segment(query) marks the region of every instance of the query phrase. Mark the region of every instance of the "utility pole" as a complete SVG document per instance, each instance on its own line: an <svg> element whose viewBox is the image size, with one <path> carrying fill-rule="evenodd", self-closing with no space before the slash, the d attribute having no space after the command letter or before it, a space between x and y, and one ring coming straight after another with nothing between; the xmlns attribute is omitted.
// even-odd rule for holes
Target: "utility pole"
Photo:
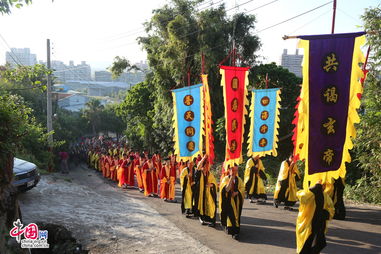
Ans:
<svg viewBox="0 0 381 254"><path fill-rule="evenodd" d="M51 80L51 76L52 75L48 74L47 79L47 129L48 133L52 131L53 131L52 122L52 100L51 85L52 87ZM50 39L47 39L47 67L49 71L51 69L50 52ZM52 148L53 144L53 135L49 135L48 138L49 147Z"/></svg>

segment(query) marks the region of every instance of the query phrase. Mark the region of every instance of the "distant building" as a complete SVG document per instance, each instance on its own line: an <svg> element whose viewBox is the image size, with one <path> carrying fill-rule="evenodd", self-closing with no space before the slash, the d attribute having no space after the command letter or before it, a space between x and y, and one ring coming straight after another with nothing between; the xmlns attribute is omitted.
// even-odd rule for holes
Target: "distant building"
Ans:
<svg viewBox="0 0 381 254"><path fill-rule="evenodd" d="M299 55L298 49L296 49L296 53L295 55L291 55L287 54L287 49L284 49L281 58L281 66L287 69L298 77L302 77L302 69L301 65L303 57L303 55Z"/></svg>
<svg viewBox="0 0 381 254"><path fill-rule="evenodd" d="M69 62L69 65L64 64L62 61L52 61L51 63L51 67L54 71L53 74L58 81L61 82L65 82L69 80L73 80L90 81L91 79L91 67L84 61L83 61L78 65L74 65L74 62L72 61Z"/></svg>
<svg viewBox="0 0 381 254"><path fill-rule="evenodd" d="M69 89L68 88L66 85L62 84L54 84L52 88L53 91L56 92L67 93Z"/></svg>
<svg viewBox="0 0 381 254"><path fill-rule="evenodd" d="M27 66L31 66L36 64L37 63L37 59L36 54L31 54L31 53L29 48L11 48L11 51L6 52L6 63L10 64L13 68L14 67L19 64Z"/></svg>
<svg viewBox="0 0 381 254"><path fill-rule="evenodd" d="M60 99L58 99L58 103L57 101L59 107L67 110L75 112L79 112L80 110L85 108L86 104L90 99L89 97L82 94L76 93L78 94L72 94Z"/></svg>
<svg viewBox="0 0 381 254"><path fill-rule="evenodd" d="M135 84L142 82L145 80L145 73L142 71L138 71L134 70L126 73L122 73L120 77L114 81L122 82L134 85Z"/></svg>
<svg viewBox="0 0 381 254"><path fill-rule="evenodd" d="M111 82L112 80L112 74L110 72L106 71L95 71L94 74L95 81Z"/></svg>
<svg viewBox="0 0 381 254"><path fill-rule="evenodd" d="M124 82L112 82L90 81L84 81L70 80L64 83L64 85L70 90L72 90L80 92L85 94L89 96L107 96L114 97L122 90L126 90L130 89L132 85Z"/></svg>
<svg viewBox="0 0 381 254"><path fill-rule="evenodd" d="M149 68L149 66L146 61L140 61L139 63L135 63L135 64L140 70L145 71L143 70L148 70Z"/></svg>

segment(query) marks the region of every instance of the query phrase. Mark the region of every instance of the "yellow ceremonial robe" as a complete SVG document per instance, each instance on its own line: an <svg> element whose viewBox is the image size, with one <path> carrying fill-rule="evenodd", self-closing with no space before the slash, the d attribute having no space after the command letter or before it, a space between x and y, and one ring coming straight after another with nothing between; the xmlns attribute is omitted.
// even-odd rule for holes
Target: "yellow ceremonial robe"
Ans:
<svg viewBox="0 0 381 254"><path fill-rule="evenodd" d="M240 177L237 177L238 183L236 181L237 186L234 187L235 191L238 191L238 195L233 198L232 195L233 190L228 191L227 193L226 188L230 179L229 175L223 178L220 185L219 202L220 216L222 225L228 227L228 234L239 234L240 222L240 218L243 204L244 200L245 188L243 182Z"/></svg>
<svg viewBox="0 0 381 254"><path fill-rule="evenodd" d="M300 177L300 173L296 164L294 164L291 169L287 161L283 161L279 172L276 186L274 194L274 199L278 199L278 196L282 188L282 181L289 179L288 180L288 186L284 186L283 188L286 188L284 196L286 200L280 200L281 202L286 201L295 202L298 200L297 197L296 192L297 194L297 188L295 178L296 174L299 178Z"/></svg>
<svg viewBox="0 0 381 254"><path fill-rule="evenodd" d="M181 172L180 177L180 182L182 197L182 206L181 204L182 213L186 212L185 211L185 209L192 209L192 190L191 185L192 179L191 179L188 177L189 171L188 167L184 167Z"/></svg>
<svg viewBox="0 0 381 254"><path fill-rule="evenodd" d="M250 197L252 196L256 198L267 198L265 190L264 183L262 177L260 177L260 172L261 170L264 176L265 173L265 169L261 160L259 158L258 162L258 166L257 164L258 171L257 173L253 173L251 169L255 166L254 160L251 158L247 161L244 176L244 183L248 196Z"/></svg>
<svg viewBox="0 0 381 254"><path fill-rule="evenodd" d="M316 206L315 197L314 193L309 190L305 191L306 190L302 190L297 193L297 196L300 202L299 211L296 224L297 253L301 253L306 242L312 233L312 227L313 219L315 214ZM331 199L327 193L323 192L324 201L323 206L324 210L328 211L329 215L329 220L331 220L334 214L334 207ZM325 220L325 234L327 231L328 220Z"/></svg>
<svg viewBox="0 0 381 254"><path fill-rule="evenodd" d="M216 210L216 202L215 198L217 198L212 194L216 192L216 188L217 184L214 175L209 172L208 172L206 176L205 176L203 172L201 172L199 193L198 202L198 210L201 216L207 216L213 219L215 218ZM206 183L211 184L213 185L211 186L205 186ZM207 181L203 180L206 179Z"/></svg>

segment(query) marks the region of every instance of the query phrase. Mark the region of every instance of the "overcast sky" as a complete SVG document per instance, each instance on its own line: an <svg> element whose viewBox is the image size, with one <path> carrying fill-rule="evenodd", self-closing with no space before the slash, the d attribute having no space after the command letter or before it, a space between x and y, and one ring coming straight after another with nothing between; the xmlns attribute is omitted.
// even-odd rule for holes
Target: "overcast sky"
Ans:
<svg viewBox="0 0 381 254"><path fill-rule="evenodd" d="M32 53L37 54L38 60L46 60L46 39L50 37L52 45L52 60L60 60L68 64L69 60L74 60L76 64L86 60L91 66L93 71L103 69L109 66L115 56L125 56L133 62L145 60L146 56L136 41L136 37L144 34L142 23L150 19L153 10L165 4L169 0L141 0L137 1L125 0L53 0L33 0L33 4L19 9L14 9L11 15L0 16L0 34L10 47L23 48L31 48ZM256 31L262 43L262 48L259 53L262 57L262 62L278 62L284 48L288 49L290 54L295 52L297 41L291 40L283 41L281 37L286 34L293 35L330 33L331 29L332 9L332 3L314 11L275 27L262 31L266 28L329 2L329 0L225 0L207 0L200 8L215 6L219 3L225 2L227 10L238 5L239 7L228 12L230 16L237 12L246 12L257 16ZM366 8L380 5L381 0L338 0L335 32L339 33L361 31L362 22L360 18ZM5 52L10 50L0 37L0 65L5 63ZM270 4L256 10L252 10L268 3Z"/></svg>

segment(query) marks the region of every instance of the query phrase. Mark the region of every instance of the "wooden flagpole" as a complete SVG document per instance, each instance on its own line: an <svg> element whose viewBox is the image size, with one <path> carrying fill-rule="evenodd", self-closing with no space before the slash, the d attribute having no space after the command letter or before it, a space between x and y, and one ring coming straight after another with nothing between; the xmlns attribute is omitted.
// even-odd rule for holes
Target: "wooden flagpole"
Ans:
<svg viewBox="0 0 381 254"><path fill-rule="evenodd" d="M333 10L332 23L331 34L334 34L335 27L335 23L336 13L337 0L334 0L333 3Z"/></svg>

